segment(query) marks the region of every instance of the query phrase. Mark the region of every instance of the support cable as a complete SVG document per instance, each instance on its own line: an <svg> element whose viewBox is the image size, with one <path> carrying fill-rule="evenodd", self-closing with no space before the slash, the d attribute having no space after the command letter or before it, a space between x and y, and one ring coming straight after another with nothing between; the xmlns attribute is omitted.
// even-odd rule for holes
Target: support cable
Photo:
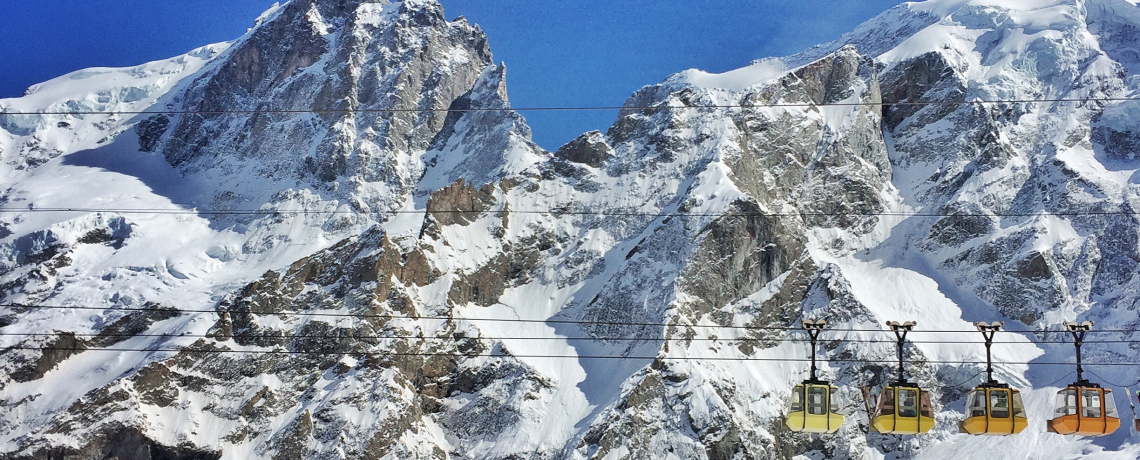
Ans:
<svg viewBox="0 0 1140 460"><path fill-rule="evenodd" d="M588 359L616 359L700 361L782 362L809 363L810 359L802 358L734 357L718 356L592 355L507 354L493 353L477 354L417 352L391 352L383 350L347 350L227 349L219 348L199 349L183 347L145 348L92 347L80 348L49 346L13 346L1 349L6 351L14 350L68 351L81 352L85 351L128 352L166 352L212 354L269 354L292 355L340 355L415 356L437 356L461 358L490 357ZM831 358L829 362L873 364L890 364L895 360L843 358ZM924 364L949 365L976 365L977 361L927 360ZM1004 362L1011 365L1035 365L1069 366L1072 362ZM1104 362L1096 366L1123 367L1133 367L1140 366L1140 362Z"/></svg>
<svg viewBox="0 0 1140 460"><path fill-rule="evenodd" d="M798 329L788 326L750 326L648 322L623 322L561 319L485 318L450 316L423 316L413 317L405 315L356 313L341 313L302 311L253 311L202 309L181 309L170 307L94 307L74 305L32 305L16 303L0 303L0 307L20 309L76 310L183 313L213 313L246 314L264 316L284 316L377 319L402 319L415 321L424 320L485 322L571 324L652 327L680 327L766 331L793 331ZM843 329L829 329L836 332L858 332L883 333L883 329L847 328ZM919 333L928 334L950 333L959 334L976 332L973 330L923 330ZM1138 333L1140 329L1121 329L1090 331L1094 333ZM1110 340L1090 341L1087 343L1133 343L1139 340ZM1041 334L1058 332L1047 330L1011 331L1022 334ZM912 341L912 343L964 343L960 341ZM1064 343L1063 341L1043 340L1031 343ZM994 343L1025 343L1008 341Z"/></svg>
<svg viewBox="0 0 1140 460"><path fill-rule="evenodd" d="M6 115L181 115L187 114L220 115L299 114L398 113L455 112L459 113L478 112L584 111L611 111L685 109L750 109L784 107L792 108L825 107L907 106L1008 104L1051 103L1123 102L1140 100L1133 97L1102 97L1098 98L1055 98L958 101L954 100L920 101L901 101L887 102L883 101L818 103L812 102L776 102L763 104L657 105L622 106L558 106L465 108L386 108L368 109L364 108L342 109L240 109L218 110L195 109L167 110L87 110L2 111Z"/></svg>
<svg viewBox="0 0 1140 460"><path fill-rule="evenodd" d="M1140 210L1093 211L1089 210L1065 211L1055 211L971 213L942 212L850 211L822 212L803 211L787 212L680 212L621 210L520 209L495 208L482 210L432 209L431 214L481 214L485 213L540 214L560 216L653 217L657 218L672 217L797 217L804 216L815 217L840 216L885 217L1032 217L1044 216L1065 217L1100 216L1140 216ZM214 216L223 215L258 216L341 215L364 214L386 216L411 214L416 215L427 214L429 210L384 210L365 212L348 210L246 209L231 209L227 210L187 208L172 209L148 208L40 207L0 207L0 213L49 213L72 212L127 214Z"/></svg>

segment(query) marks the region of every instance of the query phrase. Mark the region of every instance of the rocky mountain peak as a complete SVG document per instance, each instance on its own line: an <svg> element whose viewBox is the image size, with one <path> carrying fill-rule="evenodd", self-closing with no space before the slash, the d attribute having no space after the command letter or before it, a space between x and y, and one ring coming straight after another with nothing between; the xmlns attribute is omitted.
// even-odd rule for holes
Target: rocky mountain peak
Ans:
<svg viewBox="0 0 1140 460"><path fill-rule="evenodd" d="M242 190L233 182L252 173L279 185L262 191L245 190L221 198L229 202L264 203L274 191L306 183L326 196L375 210L399 205L400 197L413 187L423 170L418 158L444 127L448 107L473 87L492 58L483 32L463 20L445 21L441 5L433 1L383 2L298 1L286 3L239 41L174 100L196 113L148 120L143 126L167 128L142 131L152 148L185 173L231 169L233 178L220 178L226 191Z"/></svg>

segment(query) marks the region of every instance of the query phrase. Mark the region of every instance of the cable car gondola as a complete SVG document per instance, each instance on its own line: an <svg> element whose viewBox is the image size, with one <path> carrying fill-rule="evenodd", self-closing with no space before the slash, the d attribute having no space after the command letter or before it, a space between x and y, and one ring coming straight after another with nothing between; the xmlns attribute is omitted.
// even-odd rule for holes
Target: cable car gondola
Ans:
<svg viewBox="0 0 1140 460"><path fill-rule="evenodd" d="M1135 409L1135 406L1132 406L1133 417L1134 423L1134 431L1140 433L1140 417L1137 417ZM1140 401L1140 390L1136 394L1137 400ZM1130 406L1132 405L1132 401L1129 397Z"/></svg>
<svg viewBox="0 0 1140 460"><path fill-rule="evenodd" d="M846 418L838 412L840 408L836 395L838 388L826 381L818 379L816 374L817 370L815 361L816 347L816 341L819 333L828 323L824 320L803 319L801 323L803 328L808 332L811 344L811 367L810 378L801 383L794 386L785 425L792 431L815 433L835 433L843 423Z"/></svg>
<svg viewBox="0 0 1140 460"><path fill-rule="evenodd" d="M1134 427L1135 432L1140 433L1140 417L1137 417L1135 407L1132 402L1131 396L1129 398L1129 403L1132 410L1133 415ZM1140 401L1140 390L1136 394L1137 400Z"/></svg>
<svg viewBox="0 0 1140 460"><path fill-rule="evenodd" d="M1054 411L1054 418L1048 421L1048 432L1062 434L1073 434L1085 436L1103 436L1113 432L1121 425L1111 390L1101 388L1099 384L1092 383L1083 378L1083 372L1080 347L1083 343L1083 336L1090 330L1094 323L1089 320L1081 323L1069 322L1064 323L1069 332L1073 335L1076 349L1077 381L1058 391Z"/></svg>
<svg viewBox="0 0 1140 460"><path fill-rule="evenodd" d="M881 391L875 411L871 419L871 429L881 433L914 435L930 431L935 423L929 393L904 378L903 359L903 349L906 334L917 324L911 320L901 324L893 320L885 323L892 328L897 338L899 366L899 379Z"/></svg>
<svg viewBox="0 0 1140 460"><path fill-rule="evenodd" d="M996 322L989 324L982 322L973 323L984 336L987 354L987 381L973 389L969 394L967 400L967 418L959 423L959 432L974 435L1009 435L1019 433L1028 426L1028 422L1019 390L993 379L991 348L994 334L1001 329L1004 323Z"/></svg>

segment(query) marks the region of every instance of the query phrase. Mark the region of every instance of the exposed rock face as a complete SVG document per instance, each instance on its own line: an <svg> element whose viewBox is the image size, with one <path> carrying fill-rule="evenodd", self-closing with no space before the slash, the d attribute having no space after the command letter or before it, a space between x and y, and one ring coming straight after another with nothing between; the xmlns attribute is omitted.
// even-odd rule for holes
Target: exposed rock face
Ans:
<svg viewBox="0 0 1140 460"><path fill-rule="evenodd" d="M747 202L736 202L726 215L708 225L703 231L703 239L692 264L687 268L682 289L694 296L694 316L711 315L710 320L726 324L732 315L718 310L724 306L751 295L793 268L805 250L804 242L793 237L786 239L782 237L796 234L782 224L780 218L764 216L757 205ZM761 313L756 319L757 324L782 324L796 314L790 311L780 309Z"/></svg>
<svg viewBox="0 0 1140 460"><path fill-rule="evenodd" d="M465 225L471 222L482 213L488 210L495 203L494 188L493 184L484 184L482 188L477 189L460 178L457 182L432 194L427 203L427 213L434 222L440 225L451 225L456 224Z"/></svg>
<svg viewBox="0 0 1140 460"><path fill-rule="evenodd" d="M109 460L214 460L221 458L221 452L200 450L189 446L172 447L157 443L135 428L118 425L109 427L98 434L95 441L79 449L63 447L41 449L29 455L12 457L18 459L66 459L97 458Z"/></svg>
<svg viewBox="0 0 1140 460"><path fill-rule="evenodd" d="M46 159L66 154L71 167L115 167L97 156L128 146L133 160L158 159L206 196L212 213L177 208L178 238L158 240L164 217L82 213L33 228L25 216L0 221L0 294L5 301L85 309L12 308L0 314L0 329L40 335L5 341L0 357L0 458L309 458L541 460L635 458L752 459L910 457L978 448L968 437L953 435L964 395L982 367L984 351L917 340L904 349L907 378L931 391L938 413L936 434L905 440L866 432L861 389L877 389L896 379L895 344L883 321L917 319L919 330L962 331L973 320L1006 320L1013 330L1042 331L1064 319L1091 319L1108 328L1138 328L1140 240L1133 103L1062 101L1132 94L1139 62L1130 41L1140 24L1136 6L1113 0L1058 1L1047 19L992 2L931 2L900 5L839 40L794 56L755 63L728 76L687 71L634 93L609 130L584 134L552 154L533 145L523 117L510 110L503 65L493 65L483 33L463 20L447 21L435 1L378 2L297 0L269 11L244 38L215 52L179 83L146 90L141 103L202 109L202 113L103 122L107 141L22 149L3 164L53 169ZM835 435L812 437L782 428L789 387L806 376L806 346L794 329L801 318L827 318L834 327L820 344L821 375L838 385L848 423ZM1036 402L1051 398L1055 378L1010 362L1068 357L1068 344L1034 343L1026 332L1002 344L1004 375ZM0 128L28 143L67 127L0 118ZM1030 454L1064 459L1098 448L1078 440L1053 441ZM17 173L0 202L28 206L39 182ZM1086 362L1132 358L1134 351L1089 343ZM1135 459L1130 447L1109 446L1104 455ZM1131 376L1098 370L1117 382Z"/></svg>
<svg viewBox="0 0 1140 460"><path fill-rule="evenodd" d="M18 382L28 382L42 378L46 373L71 356L86 350L86 345L71 332L59 332L55 335L49 335L25 341L18 347L6 349L2 352L6 380Z"/></svg>
<svg viewBox="0 0 1140 460"><path fill-rule="evenodd" d="M600 132L596 131L592 131L582 135L559 148L555 153L555 157L560 158L576 163L580 163L595 167L601 166L612 154L612 150Z"/></svg>
<svg viewBox="0 0 1140 460"><path fill-rule="evenodd" d="M925 54L893 65L881 78L892 90L883 96L891 100L935 102L929 105L895 105L888 108L887 125L896 151L892 159L896 169L934 173L920 181L897 184L918 202L947 216L929 220L929 244L923 246L942 270L952 274L955 283L970 290L1005 315L1039 327L1047 326L1042 310L1081 311L1093 302L1089 294L1102 291L1095 286L1118 285L1130 277L1117 269L1137 266L1133 232L1112 231L1134 218L1124 216L1075 216L1070 224L1098 237L1069 239L1058 242L1046 251L1030 248L1047 232L1048 223L1031 216L1035 213L1110 212L1129 208L1128 199L1088 172L1075 171L1063 158L1071 152L1102 151L1106 159L1121 160L1130 157L1127 135L1116 116L1125 104L1101 108L1082 105L1060 108L1070 120L1085 125L1085 134L1052 118L1025 117L1038 109L1025 104L993 104L982 106L943 103L977 98L979 90L967 90L969 69L953 49ZM1085 94L1112 94L1122 86L1118 73L1063 67L1099 53L1083 47L1063 48L1041 44L1041 48L1013 62L1010 73L1032 78L1013 78L997 85L1009 91L1034 92L1055 84L1073 85L1072 98ZM1090 28L1099 12L1113 2L1096 2L1088 8ZM999 59L1004 52L994 46L982 50L983 61ZM1029 66L1029 60L1047 58L1059 67ZM949 123L957 128L952 132L932 128ZM1081 34L1081 27L1072 27L1058 33ZM1105 200L1092 198L1097 195L1118 197Z"/></svg>
<svg viewBox="0 0 1140 460"><path fill-rule="evenodd" d="M1132 162L1140 159L1140 128L1136 127L1134 115L1140 107L1135 101L1128 101L1108 107L1093 120L1093 130L1091 134L1091 140L1103 149L1105 155L1108 159L1126 162Z"/></svg>
<svg viewBox="0 0 1140 460"><path fill-rule="evenodd" d="M105 347L120 343L148 330L157 322L180 316L181 312L176 309L155 303L146 303L137 311L125 315L114 322L102 328L98 334L89 341L92 346Z"/></svg>

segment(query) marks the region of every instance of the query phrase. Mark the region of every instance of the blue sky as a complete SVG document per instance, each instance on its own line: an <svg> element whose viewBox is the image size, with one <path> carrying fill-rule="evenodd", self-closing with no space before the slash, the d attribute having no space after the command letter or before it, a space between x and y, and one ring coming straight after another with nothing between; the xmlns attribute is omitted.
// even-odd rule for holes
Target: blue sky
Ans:
<svg viewBox="0 0 1140 460"><path fill-rule="evenodd" d="M495 58L508 64L508 92L515 107L584 106L619 106L634 91L689 67L719 73L743 66L755 59L790 54L820 43L831 41L860 23L901 2L897 0L585 0L572 1L512 0L440 0L449 19L462 15L485 29ZM6 68L0 74L0 98L19 96L30 85L81 68L97 66L127 66L178 55L205 44L233 39L241 35L273 1L259 0L58 0L6 2L0 20L0 60ZM538 144L550 150L593 128L604 131L616 116L616 111L529 112L525 114Z"/></svg>

